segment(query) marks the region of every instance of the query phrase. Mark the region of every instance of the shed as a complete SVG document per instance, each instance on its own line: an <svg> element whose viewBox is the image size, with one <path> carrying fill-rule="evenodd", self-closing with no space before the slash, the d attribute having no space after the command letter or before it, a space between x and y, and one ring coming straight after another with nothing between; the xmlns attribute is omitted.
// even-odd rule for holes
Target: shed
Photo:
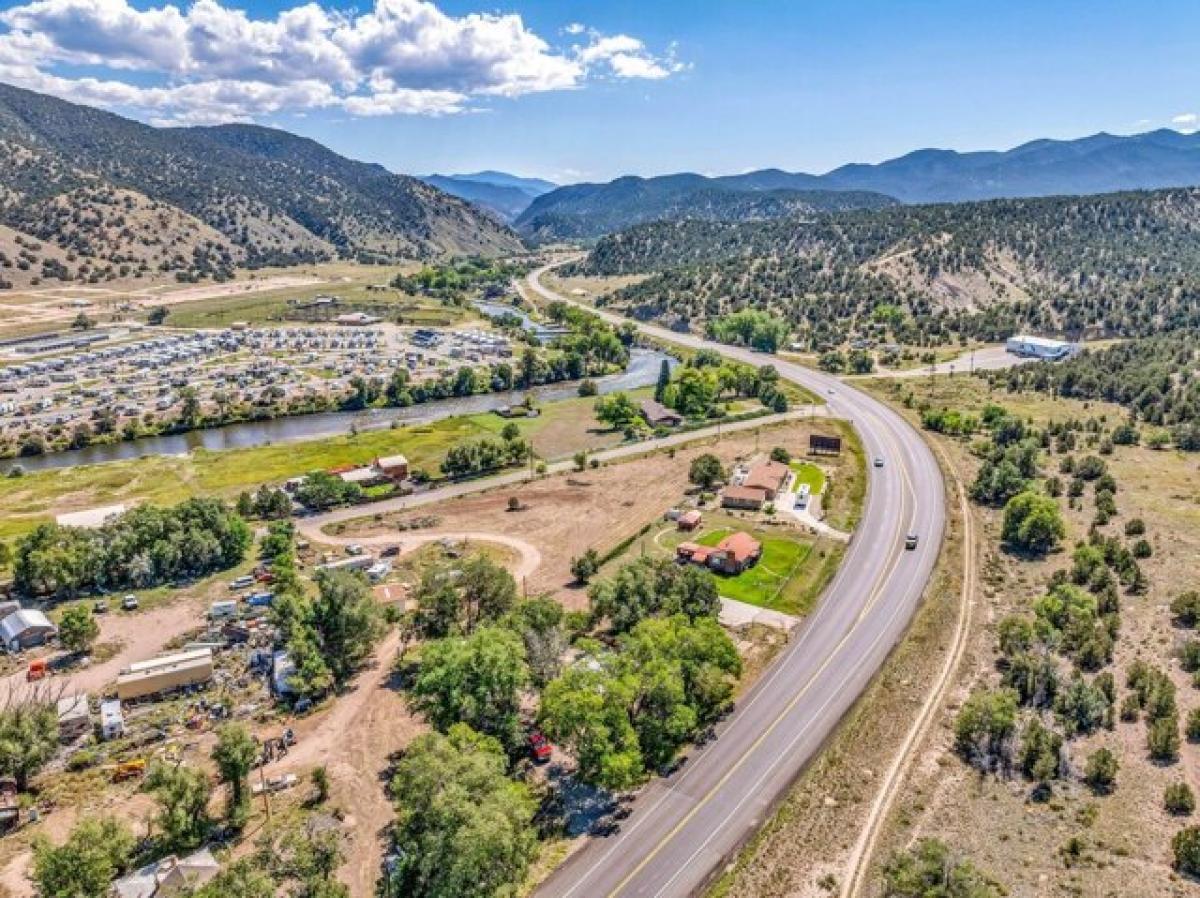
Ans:
<svg viewBox="0 0 1200 898"><path fill-rule="evenodd" d="M57 704L59 739L63 742L70 742L87 733L91 726L90 710L87 697L84 693L61 697Z"/></svg>
<svg viewBox="0 0 1200 898"><path fill-rule="evenodd" d="M12 613L0 621L0 640L8 651L15 652L34 646L41 645L57 634L57 629L42 612L36 609L22 609Z"/></svg>
<svg viewBox="0 0 1200 898"><path fill-rule="evenodd" d="M640 410L643 417L651 427L674 427L682 423L683 416L653 399L646 399L641 403Z"/></svg>
<svg viewBox="0 0 1200 898"><path fill-rule="evenodd" d="M401 481L409 477L409 464L407 458L403 455L379 456L375 462L375 466L382 475L393 481Z"/></svg>
<svg viewBox="0 0 1200 898"><path fill-rule="evenodd" d="M109 740L120 738L125 733L124 719L120 701L116 699L110 699L102 702L100 706L100 727L102 739Z"/></svg>
<svg viewBox="0 0 1200 898"><path fill-rule="evenodd" d="M702 522L702 513L696 509L692 509L680 514L676 519L678 530L689 531L695 530Z"/></svg>

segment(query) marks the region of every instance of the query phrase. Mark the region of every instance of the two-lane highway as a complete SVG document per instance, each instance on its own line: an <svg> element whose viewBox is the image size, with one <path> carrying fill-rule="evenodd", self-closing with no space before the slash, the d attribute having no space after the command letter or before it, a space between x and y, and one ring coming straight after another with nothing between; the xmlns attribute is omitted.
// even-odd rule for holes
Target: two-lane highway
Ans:
<svg viewBox="0 0 1200 898"><path fill-rule="evenodd" d="M749 365L773 364L782 376L826 398L832 415L850 420L863 441L869 481L863 513L840 569L813 614L794 634L789 645L718 730L716 739L692 754L685 765L669 779L653 781L636 799L632 814L615 835L592 841L576 853L537 891L542 898L601 898L607 896L688 896L699 891L759 826L877 672L914 615L937 558L945 520L943 481L936 460L922 438L901 416L878 401L828 375L747 350L639 323L644 334L695 348L708 348ZM528 287L545 299L569 301L540 283L548 265L529 274ZM920 537L915 550L905 551L904 540L910 531ZM627 320L602 310L598 312L611 322ZM872 466L875 457L885 460L882 467Z"/></svg>

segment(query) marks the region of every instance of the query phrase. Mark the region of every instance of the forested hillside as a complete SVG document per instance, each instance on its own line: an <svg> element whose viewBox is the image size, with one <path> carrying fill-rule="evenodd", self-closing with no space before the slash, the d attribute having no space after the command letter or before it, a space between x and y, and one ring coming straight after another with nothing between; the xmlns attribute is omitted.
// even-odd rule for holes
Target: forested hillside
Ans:
<svg viewBox="0 0 1200 898"><path fill-rule="evenodd" d="M577 270L604 275L658 272L649 278L614 295L608 302L640 316L676 323L710 320L745 307L768 311L791 322L794 337L818 350L842 342L849 334L886 331L900 342L936 343L957 335L996 340L1019 328L1057 332L1135 335L1200 324L1200 189L1181 189L1072 198L1004 200L952 205L906 206L822 215L810 220L786 219L738 224L687 221L649 224L602 239Z"/></svg>
<svg viewBox="0 0 1200 898"><path fill-rule="evenodd" d="M517 228L531 237L548 240L593 238L642 223L662 220L749 221L856 208L878 208L894 204L895 200L881 194L861 191L840 192L821 189L799 189L790 185L788 174L764 172L726 178L709 178L692 173L651 178L625 177L603 184L579 184L562 187L535 199L516 221Z"/></svg>
<svg viewBox="0 0 1200 898"><path fill-rule="evenodd" d="M351 161L310 140L277 130L245 125L160 130L118 116L0 84L0 222L37 241L55 245L72 255L56 276L89 281L159 271L178 273L181 277L228 276L233 267L305 262L338 257L381 260L438 256L453 253L496 254L519 249L517 236L489 215L416 179L394 175L380 166Z"/></svg>

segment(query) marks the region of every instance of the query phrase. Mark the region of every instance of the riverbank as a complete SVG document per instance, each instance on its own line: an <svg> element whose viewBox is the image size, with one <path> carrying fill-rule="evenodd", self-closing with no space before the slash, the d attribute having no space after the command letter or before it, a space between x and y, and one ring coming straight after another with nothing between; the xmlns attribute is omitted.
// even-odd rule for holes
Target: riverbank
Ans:
<svg viewBox="0 0 1200 898"><path fill-rule="evenodd" d="M61 513L114 504L135 502L174 503L198 494L231 498L244 490L337 465L366 463L381 455L404 454L413 468L436 473L448 449L457 443L493 436L505 421L491 411L474 414L448 416L439 420L351 433L344 429L336 436L217 451L202 448L173 455L154 455L111 462L29 472L22 477L0 478L0 539L9 539ZM621 434L601 429L592 412L594 399L570 398L544 404L538 417L520 420L520 428L541 458L552 458L570 454L579 449L598 449L621 442Z"/></svg>
<svg viewBox="0 0 1200 898"><path fill-rule="evenodd" d="M384 430L400 425L428 425L452 417L490 413L507 406L519 405L530 395L536 403L555 403L577 397L580 380L570 380L523 389L443 399L404 407L375 407L354 411L335 411L290 415L108 443L97 443L83 448L9 459L0 464L0 473L6 473L16 466L29 472L131 460L151 456L178 456L202 450L217 452L336 437L349 433ZM634 390L654 384L664 359L674 366L675 360L656 350L634 347L625 371L593 378L599 395Z"/></svg>

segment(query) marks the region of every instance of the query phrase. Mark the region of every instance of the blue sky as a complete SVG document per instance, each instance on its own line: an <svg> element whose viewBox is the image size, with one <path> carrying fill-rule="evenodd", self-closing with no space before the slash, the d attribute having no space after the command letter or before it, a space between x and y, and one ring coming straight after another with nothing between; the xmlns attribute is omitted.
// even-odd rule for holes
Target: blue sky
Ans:
<svg viewBox="0 0 1200 898"><path fill-rule="evenodd" d="M1029 139L1195 126L1200 108L1200 5L1194 2L970 2L777 0L512 0L495 7L463 0L361 0L357 6L327 0L298 11L299 0L206 0L174 8L159 0L32 0L0 3L0 78L162 124L252 120L309 135L347 155L406 172L448 172L495 168L567 181L688 170L721 174L769 166L819 172L848 161L879 161L926 145L960 150L1006 148Z"/></svg>

